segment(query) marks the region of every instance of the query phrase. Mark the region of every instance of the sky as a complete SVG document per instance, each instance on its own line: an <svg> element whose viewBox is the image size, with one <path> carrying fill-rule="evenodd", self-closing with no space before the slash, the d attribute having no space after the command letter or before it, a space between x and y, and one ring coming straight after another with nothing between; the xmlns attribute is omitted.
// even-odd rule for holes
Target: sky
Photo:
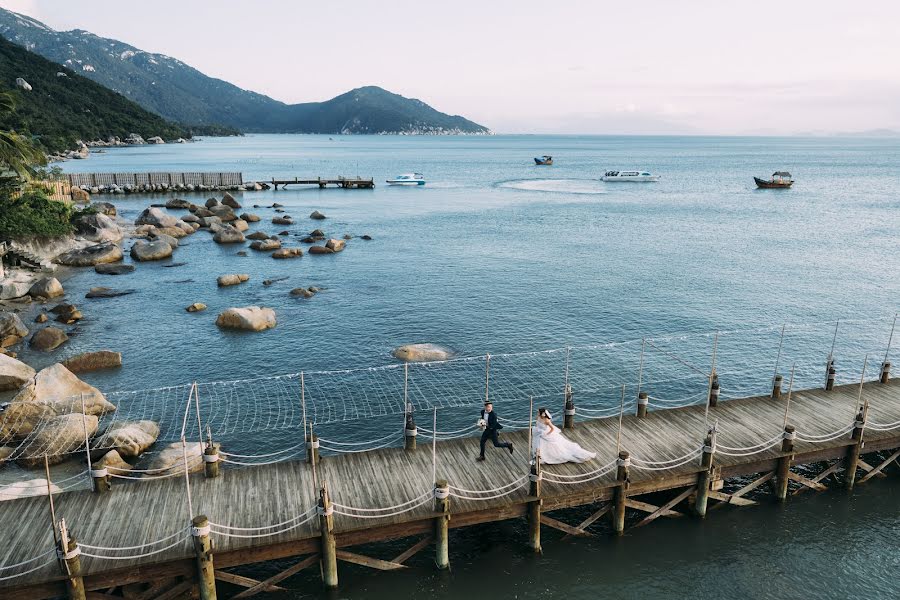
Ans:
<svg viewBox="0 0 900 600"><path fill-rule="evenodd" d="M141 2L109 0L0 0L0 6L36 18L57 30L82 29L180 59L207 74L288 103L324 100L361 85L377 85L405 96L418 98L447 113L460 114L503 133L760 134L854 132L883 128L900 130L900 2L880 0L865 2L795 0L738 2L680 0L643 2L495 0L438 2L319 0L152 0Z"/></svg>

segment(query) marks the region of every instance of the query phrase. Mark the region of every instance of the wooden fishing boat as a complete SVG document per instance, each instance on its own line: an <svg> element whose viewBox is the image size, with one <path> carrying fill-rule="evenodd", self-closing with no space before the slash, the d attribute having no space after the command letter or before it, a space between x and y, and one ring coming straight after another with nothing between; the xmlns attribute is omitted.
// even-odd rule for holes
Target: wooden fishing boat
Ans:
<svg viewBox="0 0 900 600"><path fill-rule="evenodd" d="M552 156L548 155L544 155L540 157L534 157L535 165L552 165L553 161Z"/></svg>
<svg viewBox="0 0 900 600"><path fill-rule="evenodd" d="M791 178L791 173L784 171L778 171L773 174L771 179L766 180L756 177L754 179L758 188L769 189L783 189L790 188L794 182Z"/></svg>

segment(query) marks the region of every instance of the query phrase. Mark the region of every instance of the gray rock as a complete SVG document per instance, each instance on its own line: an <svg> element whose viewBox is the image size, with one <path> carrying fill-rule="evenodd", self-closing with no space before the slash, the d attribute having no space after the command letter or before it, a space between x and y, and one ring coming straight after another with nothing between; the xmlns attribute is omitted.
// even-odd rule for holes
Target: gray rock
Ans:
<svg viewBox="0 0 900 600"><path fill-rule="evenodd" d="M29 343L32 348L39 351L46 352L54 350L69 339L64 330L51 326L39 330L32 335Z"/></svg>
<svg viewBox="0 0 900 600"><path fill-rule="evenodd" d="M175 198L171 198L165 204L166 209L189 209L193 204L183 199Z"/></svg>
<svg viewBox="0 0 900 600"><path fill-rule="evenodd" d="M149 241L138 240L132 247L130 252L132 259L142 262L160 260L172 256L173 250L170 244L161 240Z"/></svg>
<svg viewBox="0 0 900 600"><path fill-rule="evenodd" d="M236 285L249 281L249 274L228 274L226 275L222 275L217 278L217 285L220 287L224 287Z"/></svg>
<svg viewBox="0 0 900 600"><path fill-rule="evenodd" d="M60 282L55 277L43 277L32 285L28 292L32 297L49 299L64 295L64 290Z"/></svg>
<svg viewBox="0 0 900 600"><path fill-rule="evenodd" d="M249 240L264 240L269 239L270 236L266 233L262 231L256 231L246 236Z"/></svg>
<svg viewBox="0 0 900 600"><path fill-rule="evenodd" d="M346 244L345 241L332 238L326 242L325 247L330 249L334 252L340 252L344 249Z"/></svg>
<svg viewBox="0 0 900 600"><path fill-rule="evenodd" d="M114 263L122 260L123 256L122 250L117 244L109 242L105 242L81 249L73 250L62 254L55 259L57 263L69 266L94 266L100 264Z"/></svg>
<svg viewBox="0 0 900 600"><path fill-rule="evenodd" d="M242 207L234 198L229 192L225 192L222 200L222 204L229 207L233 209L241 209Z"/></svg>
<svg viewBox="0 0 900 600"><path fill-rule="evenodd" d="M144 210L135 221L135 225L152 225L158 227L176 227L178 223L179 219L173 216L168 214L161 208L151 207Z"/></svg>
<svg viewBox="0 0 900 600"><path fill-rule="evenodd" d="M136 290L131 289L121 290L117 290L101 286L96 287L92 287L86 295L85 298L110 298L133 294Z"/></svg>
<svg viewBox="0 0 900 600"><path fill-rule="evenodd" d="M231 226L226 224L221 226L221 228L214 234L213 239L216 243L222 244L241 243L245 241L245 238L242 232Z"/></svg>
<svg viewBox="0 0 900 600"><path fill-rule="evenodd" d="M308 253L312 255L315 254L333 254L334 252L332 249L324 246L313 245L308 249Z"/></svg>
<svg viewBox="0 0 900 600"><path fill-rule="evenodd" d="M95 270L98 274L113 275L120 275L133 272L135 269L134 265L128 264L100 264L95 266Z"/></svg>
<svg viewBox="0 0 900 600"><path fill-rule="evenodd" d="M326 218L326 216L322 213L317 210L316 210L311 213L309 218L311 219L318 220L322 220Z"/></svg>
<svg viewBox="0 0 900 600"><path fill-rule="evenodd" d="M98 350L100 351L85 352L69 358L62 363L68 370L74 373L88 372L103 369L118 368L122 366L122 357L121 353L108 350Z"/></svg>
<svg viewBox="0 0 900 600"><path fill-rule="evenodd" d="M262 251L270 251L277 250L281 248L281 242L278 240L272 239L256 240L250 244L250 248L255 250Z"/></svg>

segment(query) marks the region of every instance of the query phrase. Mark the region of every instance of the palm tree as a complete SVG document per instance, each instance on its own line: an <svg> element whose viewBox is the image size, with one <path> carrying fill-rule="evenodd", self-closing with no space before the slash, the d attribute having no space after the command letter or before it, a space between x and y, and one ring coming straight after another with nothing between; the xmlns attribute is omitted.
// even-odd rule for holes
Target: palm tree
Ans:
<svg viewBox="0 0 900 600"><path fill-rule="evenodd" d="M12 131L0 131L0 178L4 171L10 171L23 180L29 180L34 174L34 166L46 164L46 158L43 152L39 149L27 138ZM15 99L12 93L7 91L0 93L0 118L15 110Z"/></svg>

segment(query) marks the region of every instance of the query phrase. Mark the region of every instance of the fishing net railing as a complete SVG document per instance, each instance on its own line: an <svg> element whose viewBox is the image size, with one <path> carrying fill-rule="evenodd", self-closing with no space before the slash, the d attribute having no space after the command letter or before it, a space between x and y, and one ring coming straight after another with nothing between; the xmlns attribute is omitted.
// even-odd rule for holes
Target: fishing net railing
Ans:
<svg viewBox="0 0 900 600"><path fill-rule="evenodd" d="M209 436L222 443L226 460L239 467L302 457L308 432L313 427L323 452L354 452L402 444L407 412L412 412L424 441L453 439L479 433L473 422L485 399L491 399L506 428L528 428L533 409L543 405L561 417L569 390L580 418L612 417L624 410L633 412L639 392L646 392L653 410L707 403L712 373L716 374L721 400L770 394L775 373L793 377L793 390L823 387L829 359L836 367L836 384L859 382L866 362L868 379L877 379L881 363L891 361L894 317L878 319L783 325L751 329L658 336L603 344L356 369L304 372L249 379L188 384L98 395L10 402L0 414L0 446L7 447L7 459L33 468L42 465L44 456L59 462L61 457L95 455L122 444L116 429L134 421L153 421L160 432L148 456L185 438L192 449L188 462L200 461L197 445ZM140 469L119 476L137 478L176 475L177 469ZM437 409L441 416L439 427L433 427L430 416ZM900 422L876 423L877 428L900 426Z"/></svg>

